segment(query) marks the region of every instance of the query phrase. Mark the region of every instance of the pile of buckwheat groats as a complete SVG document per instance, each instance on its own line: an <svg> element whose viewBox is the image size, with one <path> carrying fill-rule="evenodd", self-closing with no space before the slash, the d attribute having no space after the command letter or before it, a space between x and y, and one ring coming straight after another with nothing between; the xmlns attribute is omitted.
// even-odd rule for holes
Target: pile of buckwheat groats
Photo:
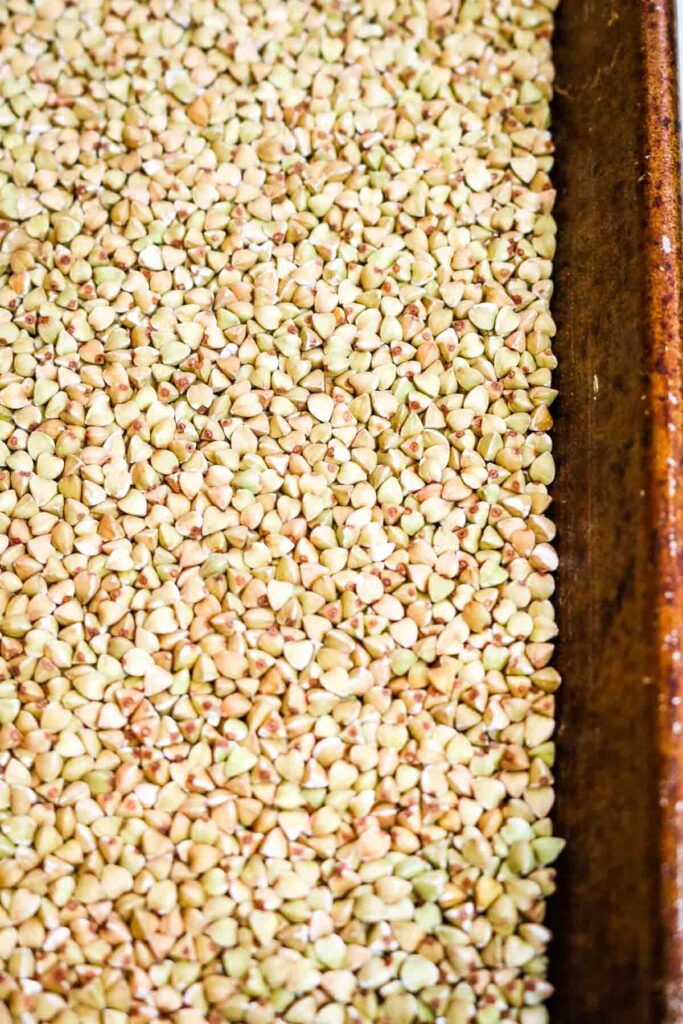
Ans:
<svg viewBox="0 0 683 1024"><path fill-rule="evenodd" d="M548 930L543 921L562 841L552 835L554 698L553 525L547 516L551 480L552 264L555 242L549 125L553 0L7 0L0 19L0 1024L277 1024L546 1023Z"/></svg>

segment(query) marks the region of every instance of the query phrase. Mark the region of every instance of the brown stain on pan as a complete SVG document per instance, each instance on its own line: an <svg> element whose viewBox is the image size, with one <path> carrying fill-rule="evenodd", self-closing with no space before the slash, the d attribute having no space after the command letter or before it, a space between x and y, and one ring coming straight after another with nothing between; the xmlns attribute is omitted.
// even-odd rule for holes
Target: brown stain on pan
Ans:
<svg viewBox="0 0 683 1024"><path fill-rule="evenodd" d="M557 480L553 488L561 558L558 597L560 636L558 662L565 681L559 701L557 827L570 843L558 866L558 892L551 903L551 923L556 936L551 952L551 974L557 989L550 1016L554 1024L683 1024L683 974L681 820L675 809L683 798L683 755L677 733L683 714L675 700L683 696L678 631L683 625L682 436L681 402L678 151L672 3L643 0L565 0L558 10L556 40L557 86L553 127L558 153L555 175L559 232L554 310L558 325Z"/></svg>
<svg viewBox="0 0 683 1024"><path fill-rule="evenodd" d="M659 708L660 798L660 886L663 1022L677 1024L683 1019L683 414L681 387L681 237L680 180L674 7L673 0L643 0L643 21L647 165L645 185L649 380L652 470L651 499L654 533L654 560L657 578L656 600L657 676Z"/></svg>

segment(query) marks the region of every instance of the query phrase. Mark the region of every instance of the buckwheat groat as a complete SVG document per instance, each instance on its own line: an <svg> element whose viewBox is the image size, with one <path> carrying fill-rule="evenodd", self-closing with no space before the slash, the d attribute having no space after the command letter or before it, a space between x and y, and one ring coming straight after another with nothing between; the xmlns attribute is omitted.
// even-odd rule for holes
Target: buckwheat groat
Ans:
<svg viewBox="0 0 683 1024"><path fill-rule="evenodd" d="M545 901L563 842L553 836L554 635L551 417L554 325L549 309L555 237L549 123L553 0L186 0L6 0L0 17L0 1024L503 1024L547 1024Z"/></svg>

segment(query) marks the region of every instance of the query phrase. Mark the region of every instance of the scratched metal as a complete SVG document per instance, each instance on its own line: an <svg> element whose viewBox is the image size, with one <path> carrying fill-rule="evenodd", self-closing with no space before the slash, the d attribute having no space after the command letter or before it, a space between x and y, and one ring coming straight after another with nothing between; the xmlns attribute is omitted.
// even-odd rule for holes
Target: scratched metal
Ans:
<svg viewBox="0 0 683 1024"><path fill-rule="evenodd" d="M558 324L559 389L555 435L560 473L554 487L561 556L559 596L560 639L559 666L564 674L558 743L558 827L570 844L558 867L559 889L550 909L555 935L550 965L557 990L551 1013L552 1024L678 1024L683 1021L683 867L681 854L683 685L679 631L683 623L683 567L681 369L678 154L672 1L668 0L566 0L559 10L556 38L557 96L554 108L559 235L554 311Z"/></svg>

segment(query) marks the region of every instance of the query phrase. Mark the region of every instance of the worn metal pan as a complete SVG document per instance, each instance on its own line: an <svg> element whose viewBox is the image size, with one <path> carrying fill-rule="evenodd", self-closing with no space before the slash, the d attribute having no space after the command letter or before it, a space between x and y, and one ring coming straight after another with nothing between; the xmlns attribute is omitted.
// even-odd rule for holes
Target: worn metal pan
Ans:
<svg viewBox="0 0 683 1024"><path fill-rule="evenodd" d="M559 604L562 643L559 661L564 677L558 761L558 825L570 843L560 867L560 886L551 913L556 934L552 962L556 994L551 1016L555 1024L676 1024L683 1021L683 673L683 431L681 385L679 165L673 0L566 0L559 9L556 38L557 94L554 110L560 240L556 276L560 399L555 433L560 469L554 492L562 552Z"/></svg>

